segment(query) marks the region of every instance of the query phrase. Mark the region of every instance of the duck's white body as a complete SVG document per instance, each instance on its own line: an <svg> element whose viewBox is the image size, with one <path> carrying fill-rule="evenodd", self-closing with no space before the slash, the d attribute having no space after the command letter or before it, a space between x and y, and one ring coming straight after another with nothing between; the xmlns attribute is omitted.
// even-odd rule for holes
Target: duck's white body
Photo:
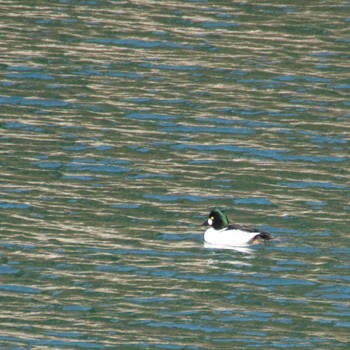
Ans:
<svg viewBox="0 0 350 350"><path fill-rule="evenodd" d="M212 227L211 227L205 231L204 236L204 241L212 245L229 246L241 246L246 245L252 242L252 240L256 237L259 232L251 232L245 231L238 229L229 229L225 228L220 230L216 230Z"/></svg>

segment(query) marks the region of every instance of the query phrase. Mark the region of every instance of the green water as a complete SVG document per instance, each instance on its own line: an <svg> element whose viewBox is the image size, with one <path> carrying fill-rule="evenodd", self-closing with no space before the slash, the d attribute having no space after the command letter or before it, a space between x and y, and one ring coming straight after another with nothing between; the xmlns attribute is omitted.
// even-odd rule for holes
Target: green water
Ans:
<svg viewBox="0 0 350 350"><path fill-rule="evenodd" d="M1 149L0 215L1 219L0 254L0 349L230 349L273 348L348 349L350 341L349 226L349 37L349 3L345 1L282 3L278 1L265 2L191 1L1 1L0 111ZM203 243L201 224L213 206L224 207L231 221L264 229L277 238L273 243L244 250L207 248Z"/></svg>

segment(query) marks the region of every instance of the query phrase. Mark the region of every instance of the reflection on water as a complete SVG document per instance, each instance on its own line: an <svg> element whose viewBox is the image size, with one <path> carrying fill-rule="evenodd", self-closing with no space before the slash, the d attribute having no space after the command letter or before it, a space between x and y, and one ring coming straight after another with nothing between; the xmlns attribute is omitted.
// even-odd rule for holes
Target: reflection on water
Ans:
<svg viewBox="0 0 350 350"><path fill-rule="evenodd" d="M190 349L278 347L347 348L349 341L349 250L346 243L349 220L348 123L348 80L347 2L307 4L256 3L186 2L151 2L64 1L51 3L1 1L3 54L0 65L1 155L0 214L3 222L0 243L0 288L2 299L0 342L2 348L131 348ZM210 207L224 207L234 222L262 228L279 239L271 244L233 249L207 247L200 224Z"/></svg>
<svg viewBox="0 0 350 350"><path fill-rule="evenodd" d="M206 242L204 242L204 247L210 249L225 249L232 250L243 253L250 254L254 254L254 250L248 246L238 246L220 245L213 245Z"/></svg>

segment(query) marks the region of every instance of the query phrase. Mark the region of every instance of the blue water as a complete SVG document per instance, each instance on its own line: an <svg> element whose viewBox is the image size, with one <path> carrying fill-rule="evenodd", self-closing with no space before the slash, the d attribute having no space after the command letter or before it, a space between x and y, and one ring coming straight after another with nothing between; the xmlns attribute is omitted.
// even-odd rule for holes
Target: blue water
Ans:
<svg viewBox="0 0 350 350"><path fill-rule="evenodd" d="M224 3L219 1L147 2L69 1L41 4L30 0L21 5L8 1L2 2L2 39L4 50L0 65L1 153L0 212L1 220L0 255L0 349L243 349L258 348L347 349L349 345L349 248L347 242L349 222L349 106L347 77L349 2L286 5L276 1L265 3ZM225 209L231 221L269 231L276 239L264 245L231 249L215 249L204 244L202 223L214 205Z"/></svg>

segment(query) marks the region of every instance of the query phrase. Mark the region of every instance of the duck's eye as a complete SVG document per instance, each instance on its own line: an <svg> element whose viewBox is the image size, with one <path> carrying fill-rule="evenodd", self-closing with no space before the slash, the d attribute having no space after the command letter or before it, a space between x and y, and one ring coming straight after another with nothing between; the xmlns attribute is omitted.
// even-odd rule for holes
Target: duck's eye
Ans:
<svg viewBox="0 0 350 350"><path fill-rule="evenodd" d="M210 219L213 220L214 220L214 216L211 216Z"/></svg>

